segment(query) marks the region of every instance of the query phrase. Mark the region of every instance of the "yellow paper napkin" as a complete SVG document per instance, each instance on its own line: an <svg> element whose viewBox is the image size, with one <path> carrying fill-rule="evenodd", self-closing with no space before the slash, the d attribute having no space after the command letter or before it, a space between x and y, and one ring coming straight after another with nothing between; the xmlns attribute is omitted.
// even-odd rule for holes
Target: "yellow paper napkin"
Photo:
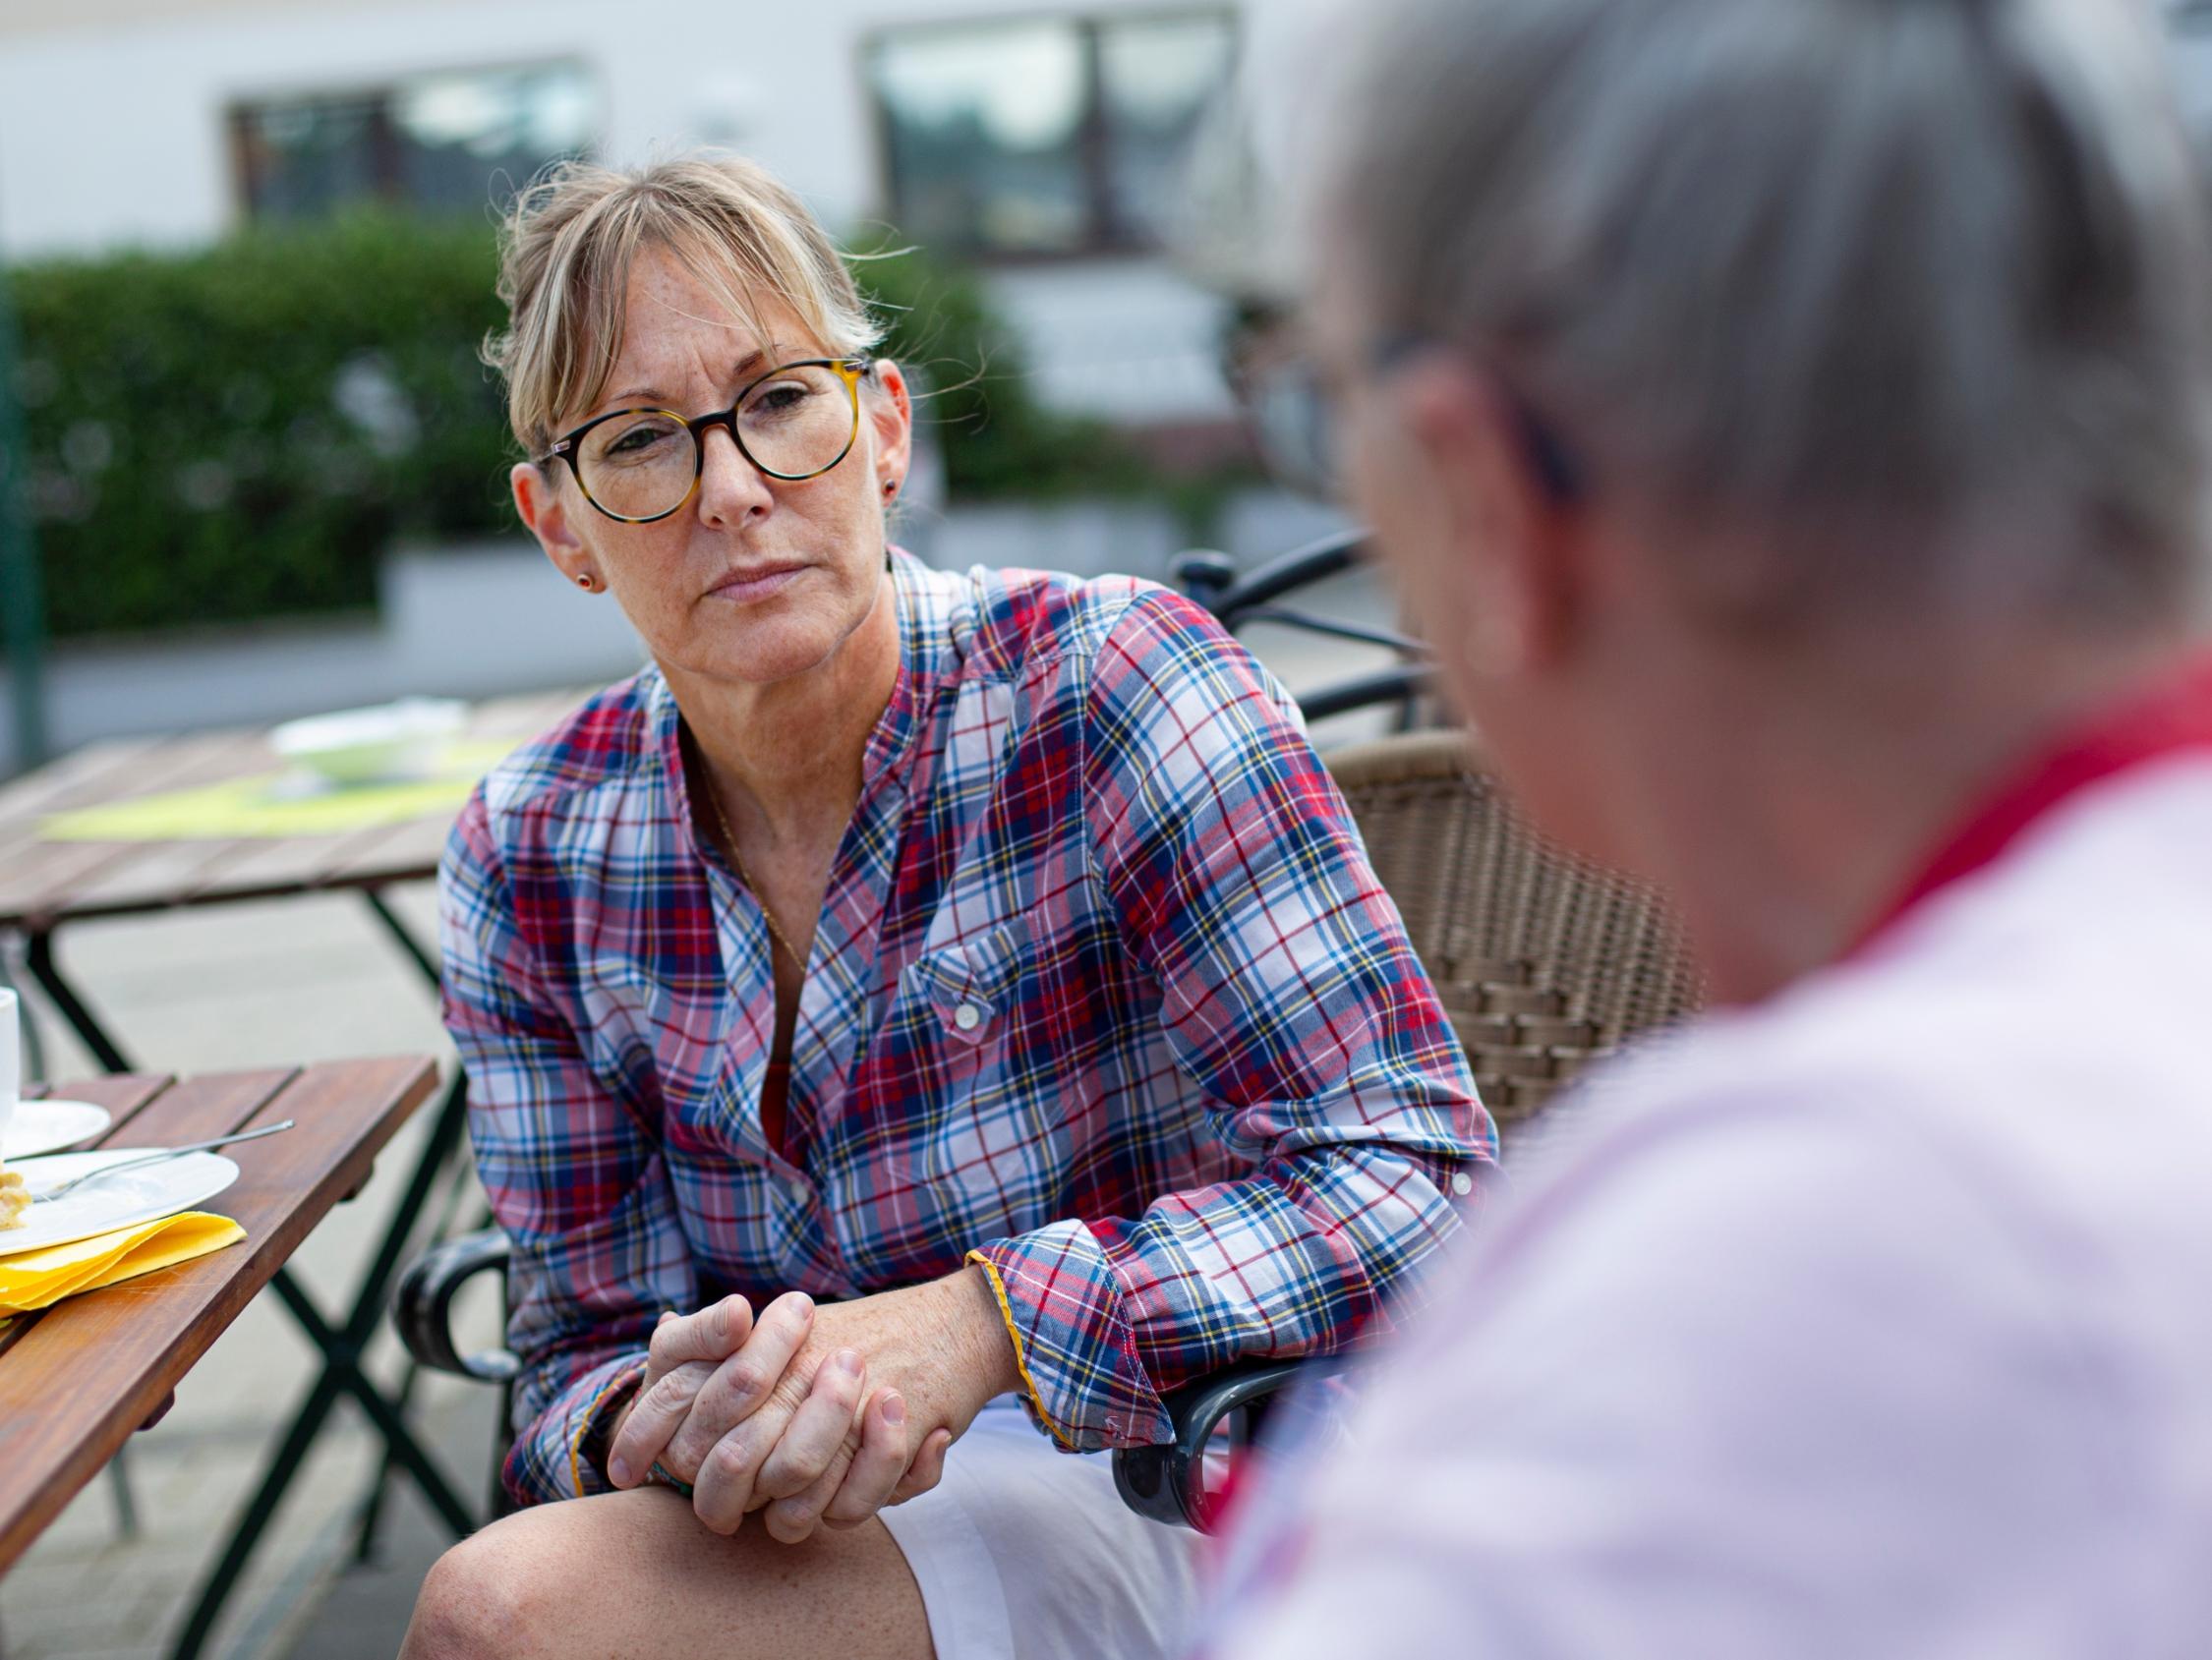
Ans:
<svg viewBox="0 0 2212 1660"><path fill-rule="evenodd" d="M242 1240L246 1231L234 1221L207 1213L187 1212L67 1243L0 1257L0 1316L41 1309L64 1297L90 1290L209 1253Z"/></svg>

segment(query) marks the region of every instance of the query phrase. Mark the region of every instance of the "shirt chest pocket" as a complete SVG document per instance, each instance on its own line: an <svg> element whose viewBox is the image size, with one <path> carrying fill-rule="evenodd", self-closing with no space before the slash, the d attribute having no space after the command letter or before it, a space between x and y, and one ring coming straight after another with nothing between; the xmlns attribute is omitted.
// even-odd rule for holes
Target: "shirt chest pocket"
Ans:
<svg viewBox="0 0 2212 1660"><path fill-rule="evenodd" d="M1002 1047L1019 1020L1018 999L1028 935L1025 919L1018 917L959 944L921 952L903 973L906 989L923 1020L955 1056L979 1056Z"/></svg>
<svg viewBox="0 0 2212 1660"><path fill-rule="evenodd" d="M1048 1197L1057 1193L1068 1156L1066 1127L1060 1122L1062 1085L1049 1041L1055 1023L1040 1000L1044 942L1035 937L1027 919L1019 917L959 944L920 953L902 973L911 1092L902 1121L903 1149L918 1188L949 1209L944 1223L968 1235L1019 1230L1042 1218Z"/></svg>

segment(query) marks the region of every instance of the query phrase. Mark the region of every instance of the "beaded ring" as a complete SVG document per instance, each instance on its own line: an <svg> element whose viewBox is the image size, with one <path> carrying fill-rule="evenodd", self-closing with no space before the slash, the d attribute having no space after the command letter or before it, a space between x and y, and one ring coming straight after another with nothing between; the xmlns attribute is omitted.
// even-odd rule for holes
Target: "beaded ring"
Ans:
<svg viewBox="0 0 2212 1660"><path fill-rule="evenodd" d="M671 1488L687 1499L692 1497L694 1490L692 1484L681 1481L671 1474L657 1460L649 1470L647 1479Z"/></svg>

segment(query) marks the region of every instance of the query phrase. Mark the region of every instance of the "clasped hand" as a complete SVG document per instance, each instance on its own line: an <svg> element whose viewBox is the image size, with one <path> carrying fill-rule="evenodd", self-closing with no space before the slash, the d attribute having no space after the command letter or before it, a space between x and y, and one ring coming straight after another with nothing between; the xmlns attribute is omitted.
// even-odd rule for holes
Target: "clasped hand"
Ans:
<svg viewBox="0 0 2212 1660"><path fill-rule="evenodd" d="M988 1400L1019 1382L1013 1348L983 1271L972 1266L936 1283L817 1307L803 1292L785 1293L755 1315L744 1297L731 1296L690 1315L665 1314L650 1343L647 1371L609 1443L608 1472L616 1487L638 1486L655 1465L692 1486L692 1506L703 1523L720 1534L735 1533L747 1513L762 1509L770 1535L788 1544L806 1539L818 1525L849 1527L937 1484L947 1450Z"/></svg>

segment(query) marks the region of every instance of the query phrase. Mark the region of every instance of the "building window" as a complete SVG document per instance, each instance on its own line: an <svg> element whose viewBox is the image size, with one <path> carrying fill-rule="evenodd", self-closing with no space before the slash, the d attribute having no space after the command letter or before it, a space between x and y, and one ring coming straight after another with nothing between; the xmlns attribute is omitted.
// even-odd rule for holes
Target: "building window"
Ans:
<svg viewBox="0 0 2212 1660"><path fill-rule="evenodd" d="M426 75L365 92L254 102L233 107L231 122L242 198L249 216L265 219L304 218L362 201L381 201L433 211L482 211L505 180L518 186L548 162L584 151L596 126L596 99L587 74L575 65Z"/></svg>
<svg viewBox="0 0 2212 1660"><path fill-rule="evenodd" d="M902 233L940 250L973 254L1055 255L1141 250L1158 246L1195 127L1212 102L1227 91L1236 42L1234 17L1225 11L1198 11L1102 19L1027 20L902 29L878 34L865 53L883 138L893 218Z"/></svg>

